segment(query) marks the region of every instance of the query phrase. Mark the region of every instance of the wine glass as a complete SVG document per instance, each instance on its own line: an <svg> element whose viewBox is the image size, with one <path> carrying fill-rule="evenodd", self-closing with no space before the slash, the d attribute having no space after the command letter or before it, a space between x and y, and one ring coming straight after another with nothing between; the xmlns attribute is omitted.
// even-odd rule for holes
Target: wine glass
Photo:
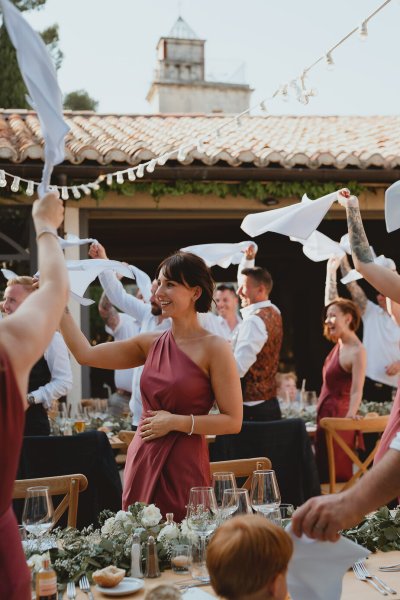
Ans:
<svg viewBox="0 0 400 600"><path fill-rule="evenodd" d="M222 507L224 492L227 489L236 489L236 482L235 477L233 472L217 472L213 473L212 480L212 484L217 502L218 508Z"/></svg>
<svg viewBox="0 0 400 600"><path fill-rule="evenodd" d="M279 489L274 470L260 470L253 472L250 497L251 505L255 511L260 513L265 516L279 508L281 502L281 498Z"/></svg>
<svg viewBox="0 0 400 600"><path fill-rule="evenodd" d="M253 510L252 510L247 489L243 488L237 488L235 489L228 489L224 491L224 495L222 507L221 511L222 511L223 518L227 519L231 516L234 516L248 514L253 514Z"/></svg>
<svg viewBox="0 0 400 600"><path fill-rule="evenodd" d="M214 531L218 524L218 507L213 487L195 487L190 490L189 500L187 508L187 524L190 529L199 536L200 543L198 567L196 575L192 574L193 578L200 579L201 581L208 582L209 578L205 560L206 538Z"/></svg>
<svg viewBox="0 0 400 600"><path fill-rule="evenodd" d="M53 525L54 521L54 510L52 500L49 491L49 487L45 486L37 486L27 488L27 495L25 500L22 518L22 522L27 532L40 539L38 548L40 552L43 545L40 541L49 532Z"/></svg>

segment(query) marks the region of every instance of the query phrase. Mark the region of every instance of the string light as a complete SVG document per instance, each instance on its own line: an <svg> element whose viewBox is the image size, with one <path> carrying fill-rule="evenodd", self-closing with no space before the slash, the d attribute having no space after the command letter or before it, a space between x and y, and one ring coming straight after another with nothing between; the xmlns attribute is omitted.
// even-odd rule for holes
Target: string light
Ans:
<svg viewBox="0 0 400 600"><path fill-rule="evenodd" d="M105 179L107 185L112 186L114 176L118 184L122 184L124 180L124 174L127 174L128 180L133 181L144 176L145 169L151 174L157 165L164 166L168 160L177 154L178 160L182 162L186 159L189 148L196 147L199 153L204 153L203 141L208 141L214 137L220 139L225 128L229 133L231 126L240 127L242 123L241 118L246 115L250 114L253 109L258 108L268 113L266 103L278 97L286 103L289 99L289 85L295 89L297 101L303 104L308 104L310 98L315 97L318 92L314 89L307 89L305 79L311 70L324 62L329 70L333 69L335 65L332 55L337 48L342 45L352 36L358 32L361 39L365 40L368 35L368 23L372 19L388 5L393 0L385 0L371 13L362 21L360 26L351 30L333 46L311 64L302 70L301 75L280 86L269 96L265 98L257 105L253 106L239 114L228 119L205 137L191 145L187 144L156 157L149 162L140 164L136 167L103 175L99 175L95 181L90 183L71 186L48 186L67 196L70 190L75 199L81 198L81 192L90 195L92 190L98 190ZM16 176L0 169L0 187L7 187L7 177L14 178L10 190L18 193L20 184L22 182L27 183L26 194L33 195L34 187L39 183Z"/></svg>
<svg viewBox="0 0 400 600"><path fill-rule="evenodd" d="M63 186L61 189L61 199L64 200L68 200L69 198L68 190L66 186Z"/></svg>

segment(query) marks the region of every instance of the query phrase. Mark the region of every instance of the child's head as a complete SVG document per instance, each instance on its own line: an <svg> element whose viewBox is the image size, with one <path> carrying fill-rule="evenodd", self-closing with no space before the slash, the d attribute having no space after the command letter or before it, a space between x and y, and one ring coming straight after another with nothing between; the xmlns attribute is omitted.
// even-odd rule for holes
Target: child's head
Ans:
<svg viewBox="0 0 400 600"><path fill-rule="evenodd" d="M295 400L297 391L297 375L293 372L286 373L276 373L277 392L277 396L285 400L289 400L293 402Z"/></svg>
<svg viewBox="0 0 400 600"><path fill-rule="evenodd" d="M181 600L182 596L178 588L173 585L169 585L163 584L165 585L159 585L151 590L147 592L146 597L145 595L145 600Z"/></svg>
<svg viewBox="0 0 400 600"><path fill-rule="evenodd" d="M229 600L237 600L241 599L254 600L262 599L284 600L287 594L286 579L287 566L292 554L293 548L292 541L285 531L272 523L264 517L253 515L237 516L226 522L217 529L209 544L207 551L207 565L210 575L212 586L218 595Z"/></svg>

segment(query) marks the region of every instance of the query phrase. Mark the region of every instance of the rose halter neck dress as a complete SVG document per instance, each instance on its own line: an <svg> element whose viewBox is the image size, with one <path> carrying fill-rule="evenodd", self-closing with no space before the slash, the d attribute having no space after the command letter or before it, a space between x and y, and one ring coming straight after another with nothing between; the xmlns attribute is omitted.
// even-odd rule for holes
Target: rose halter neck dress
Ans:
<svg viewBox="0 0 400 600"><path fill-rule="evenodd" d="M320 420L324 417L345 417L348 411L350 402L350 392L352 381L352 374L344 370L339 361L339 344L336 344L326 358L323 368L323 382L318 402L317 411L317 427L315 448L316 450L316 460L321 483L329 481L328 458L324 430L319 426ZM352 475L352 463L350 459L340 447L334 442L334 451L337 481L346 481L350 479ZM354 444L355 436L354 431L348 432L341 432L340 435L350 447Z"/></svg>
<svg viewBox="0 0 400 600"><path fill-rule="evenodd" d="M145 443L140 435L142 421L128 450L124 480L123 503L124 511L131 504L137 501L156 504L164 516L168 512L174 513L174 518L178 523L185 517L190 488L197 486L208 486L210 479L208 447L204 436L173 431L162 437ZM143 406L143 420L148 410L165 410L175 414L190 415L207 415L213 404L214 397L209 378L203 370L186 354L176 344L171 330L167 330L157 339L151 348L144 367L141 379L141 391Z"/></svg>
<svg viewBox="0 0 400 600"><path fill-rule="evenodd" d="M11 505L14 482L16 475L23 438L25 418L21 395L9 360L6 352L0 345L0 598L6 600L31 600L31 592L30 575L21 543L16 519Z"/></svg>

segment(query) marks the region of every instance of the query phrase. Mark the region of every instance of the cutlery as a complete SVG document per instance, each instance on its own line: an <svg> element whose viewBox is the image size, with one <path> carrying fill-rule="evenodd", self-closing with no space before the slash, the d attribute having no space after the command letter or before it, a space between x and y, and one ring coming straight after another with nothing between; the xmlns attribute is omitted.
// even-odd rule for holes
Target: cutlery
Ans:
<svg viewBox="0 0 400 600"><path fill-rule="evenodd" d="M70 600L71 598L71 600L76 598L76 593L75 582L73 581L69 581L67 584L67 598Z"/></svg>
<svg viewBox="0 0 400 600"><path fill-rule="evenodd" d="M185 591L192 588L205 586L209 586L211 585L210 582L202 582L198 581L200 582L191 583L177 586L180 590L184 592Z"/></svg>
<svg viewBox="0 0 400 600"><path fill-rule="evenodd" d="M91 591L90 586L88 579L86 575L84 575L80 578L79 582L79 586L82 591L86 594L88 595L89 600L94 600L93 595Z"/></svg>
<svg viewBox="0 0 400 600"><path fill-rule="evenodd" d="M400 569L400 563L395 563L397 564L388 565L379 567L379 570L382 571L399 571Z"/></svg>
<svg viewBox="0 0 400 600"><path fill-rule="evenodd" d="M353 571L356 577L361 581L363 581L370 584L379 592L383 595L387 596L388 592L383 588L381 586L374 582L371 576L367 577L363 572L362 573L359 567L359 563L354 563L353 567Z"/></svg>
<svg viewBox="0 0 400 600"><path fill-rule="evenodd" d="M369 577L373 578L376 581L387 591L392 594L396 594L397 592L378 577L370 573L367 568L364 562L360 561L356 563L359 567L361 572L368 578Z"/></svg>

